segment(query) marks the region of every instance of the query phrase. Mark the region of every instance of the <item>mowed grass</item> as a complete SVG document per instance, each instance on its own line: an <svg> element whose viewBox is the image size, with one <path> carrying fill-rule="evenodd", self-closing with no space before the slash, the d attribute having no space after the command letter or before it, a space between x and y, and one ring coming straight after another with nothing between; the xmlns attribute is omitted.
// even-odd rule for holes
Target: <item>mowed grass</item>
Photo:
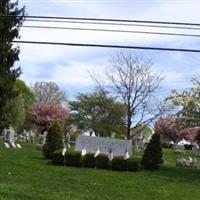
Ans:
<svg viewBox="0 0 200 200"><path fill-rule="evenodd" d="M200 166L196 169L186 169L175 167L175 161L177 157L183 157L169 150L164 150L165 165L158 171L145 171L143 170L139 172L116 172L112 171L78 168L59 166L53 166L49 161L44 159L40 151L35 149L35 145L29 144L23 144L23 149L4 149L2 142L0 142L0 200L76 200L133 200L143 200L147 199L152 200L158 199L159 200L166 199L183 200L200 199ZM198 157L199 162L200 162L200 158Z"/></svg>

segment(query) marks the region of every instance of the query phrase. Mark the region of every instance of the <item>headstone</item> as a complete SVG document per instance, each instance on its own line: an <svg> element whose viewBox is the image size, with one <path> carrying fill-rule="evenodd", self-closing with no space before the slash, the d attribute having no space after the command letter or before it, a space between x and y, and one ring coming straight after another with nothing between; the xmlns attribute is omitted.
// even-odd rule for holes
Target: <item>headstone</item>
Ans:
<svg viewBox="0 0 200 200"><path fill-rule="evenodd" d="M132 141L130 140L115 139L111 138L100 137L96 137L80 135L76 140L75 146L75 150L82 151L82 150L84 147L86 151L90 153L94 153L97 151L98 147L101 153L109 155L110 148L111 150L112 148L113 155L116 156L123 156L126 150L129 153L127 154L132 155Z"/></svg>

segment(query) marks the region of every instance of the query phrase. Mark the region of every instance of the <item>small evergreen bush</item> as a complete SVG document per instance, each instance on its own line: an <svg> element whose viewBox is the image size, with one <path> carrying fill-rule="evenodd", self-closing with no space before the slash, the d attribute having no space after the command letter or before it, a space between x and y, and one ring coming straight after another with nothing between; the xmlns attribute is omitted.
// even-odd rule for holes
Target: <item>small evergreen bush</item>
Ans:
<svg viewBox="0 0 200 200"><path fill-rule="evenodd" d="M82 166L85 167L91 168L95 168L95 164L96 160L94 157L94 154L93 153L89 153L85 155L82 159Z"/></svg>
<svg viewBox="0 0 200 200"><path fill-rule="evenodd" d="M99 169L109 169L109 159L107 155L105 154L99 154L96 158L96 168Z"/></svg>
<svg viewBox="0 0 200 200"><path fill-rule="evenodd" d="M154 134L153 134L151 139L150 142L145 150L142 158L141 163L144 167L146 169L154 170L159 168L162 163L163 163L162 154L162 150L160 142L160 135L156 133Z"/></svg>
<svg viewBox="0 0 200 200"><path fill-rule="evenodd" d="M81 167L81 158L82 160L81 155L81 153L77 151L67 151L65 155L65 156L66 165L72 166Z"/></svg>
<svg viewBox="0 0 200 200"><path fill-rule="evenodd" d="M64 165L64 156L62 154L62 150L57 150L55 151L54 151L52 159L52 163L56 165Z"/></svg>
<svg viewBox="0 0 200 200"><path fill-rule="evenodd" d="M53 154L54 151L56 150L63 149L63 143L64 135L58 122L53 122L48 131L46 138L46 143L43 147L43 153L46 158L52 158Z"/></svg>
<svg viewBox="0 0 200 200"><path fill-rule="evenodd" d="M127 170L130 171L139 171L141 167L140 166L140 159L131 157L132 158L130 158L126 160L127 164Z"/></svg>
<svg viewBox="0 0 200 200"><path fill-rule="evenodd" d="M113 170L118 171L126 171L127 169L127 164L126 159L125 161L123 156L117 156L115 157L114 157L111 163L111 166Z"/></svg>

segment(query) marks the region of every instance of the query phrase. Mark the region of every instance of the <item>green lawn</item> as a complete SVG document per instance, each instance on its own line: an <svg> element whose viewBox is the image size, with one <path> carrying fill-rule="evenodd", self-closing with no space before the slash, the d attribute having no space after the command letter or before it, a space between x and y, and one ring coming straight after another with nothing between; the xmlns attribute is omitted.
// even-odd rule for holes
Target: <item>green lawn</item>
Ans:
<svg viewBox="0 0 200 200"><path fill-rule="evenodd" d="M175 160L177 156L170 150L164 150L165 165L158 171L122 172L117 172L102 170L76 168L51 165L47 160L43 159L41 152L36 150L34 145L28 144L24 144L22 149L5 149L0 141L0 200L58 200L64 200L68 199L73 200L127 200L131 199L136 200L143 200L147 199L152 200L156 199L160 200L164 199L169 200L183 200L200 199L200 166L196 169L185 169L175 167ZM198 157L199 162L200 162L200 158Z"/></svg>

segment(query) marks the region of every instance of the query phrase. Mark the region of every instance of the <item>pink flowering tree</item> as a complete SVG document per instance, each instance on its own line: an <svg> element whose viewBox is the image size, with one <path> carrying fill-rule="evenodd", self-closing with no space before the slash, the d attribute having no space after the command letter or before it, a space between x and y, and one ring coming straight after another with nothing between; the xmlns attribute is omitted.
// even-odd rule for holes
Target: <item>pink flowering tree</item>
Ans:
<svg viewBox="0 0 200 200"><path fill-rule="evenodd" d="M32 106L32 107L30 111L30 120L37 128L41 130L46 128L47 130L51 124L55 121L59 122L62 127L64 127L66 121L69 116L69 112L65 109L59 105L57 105L50 103L42 101L43 102L38 102Z"/></svg>
<svg viewBox="0 0 200 200"><path fill-rule="evenodd" d="M182 127L176 123L176 118L171 116L166 116L168 117L162 117L158 119L155 123L154 127L156 132L160 134L163 138L174 141L175 143L178 140L180 140L182 136L181 136L180 132L182 129Z"/></svg>

